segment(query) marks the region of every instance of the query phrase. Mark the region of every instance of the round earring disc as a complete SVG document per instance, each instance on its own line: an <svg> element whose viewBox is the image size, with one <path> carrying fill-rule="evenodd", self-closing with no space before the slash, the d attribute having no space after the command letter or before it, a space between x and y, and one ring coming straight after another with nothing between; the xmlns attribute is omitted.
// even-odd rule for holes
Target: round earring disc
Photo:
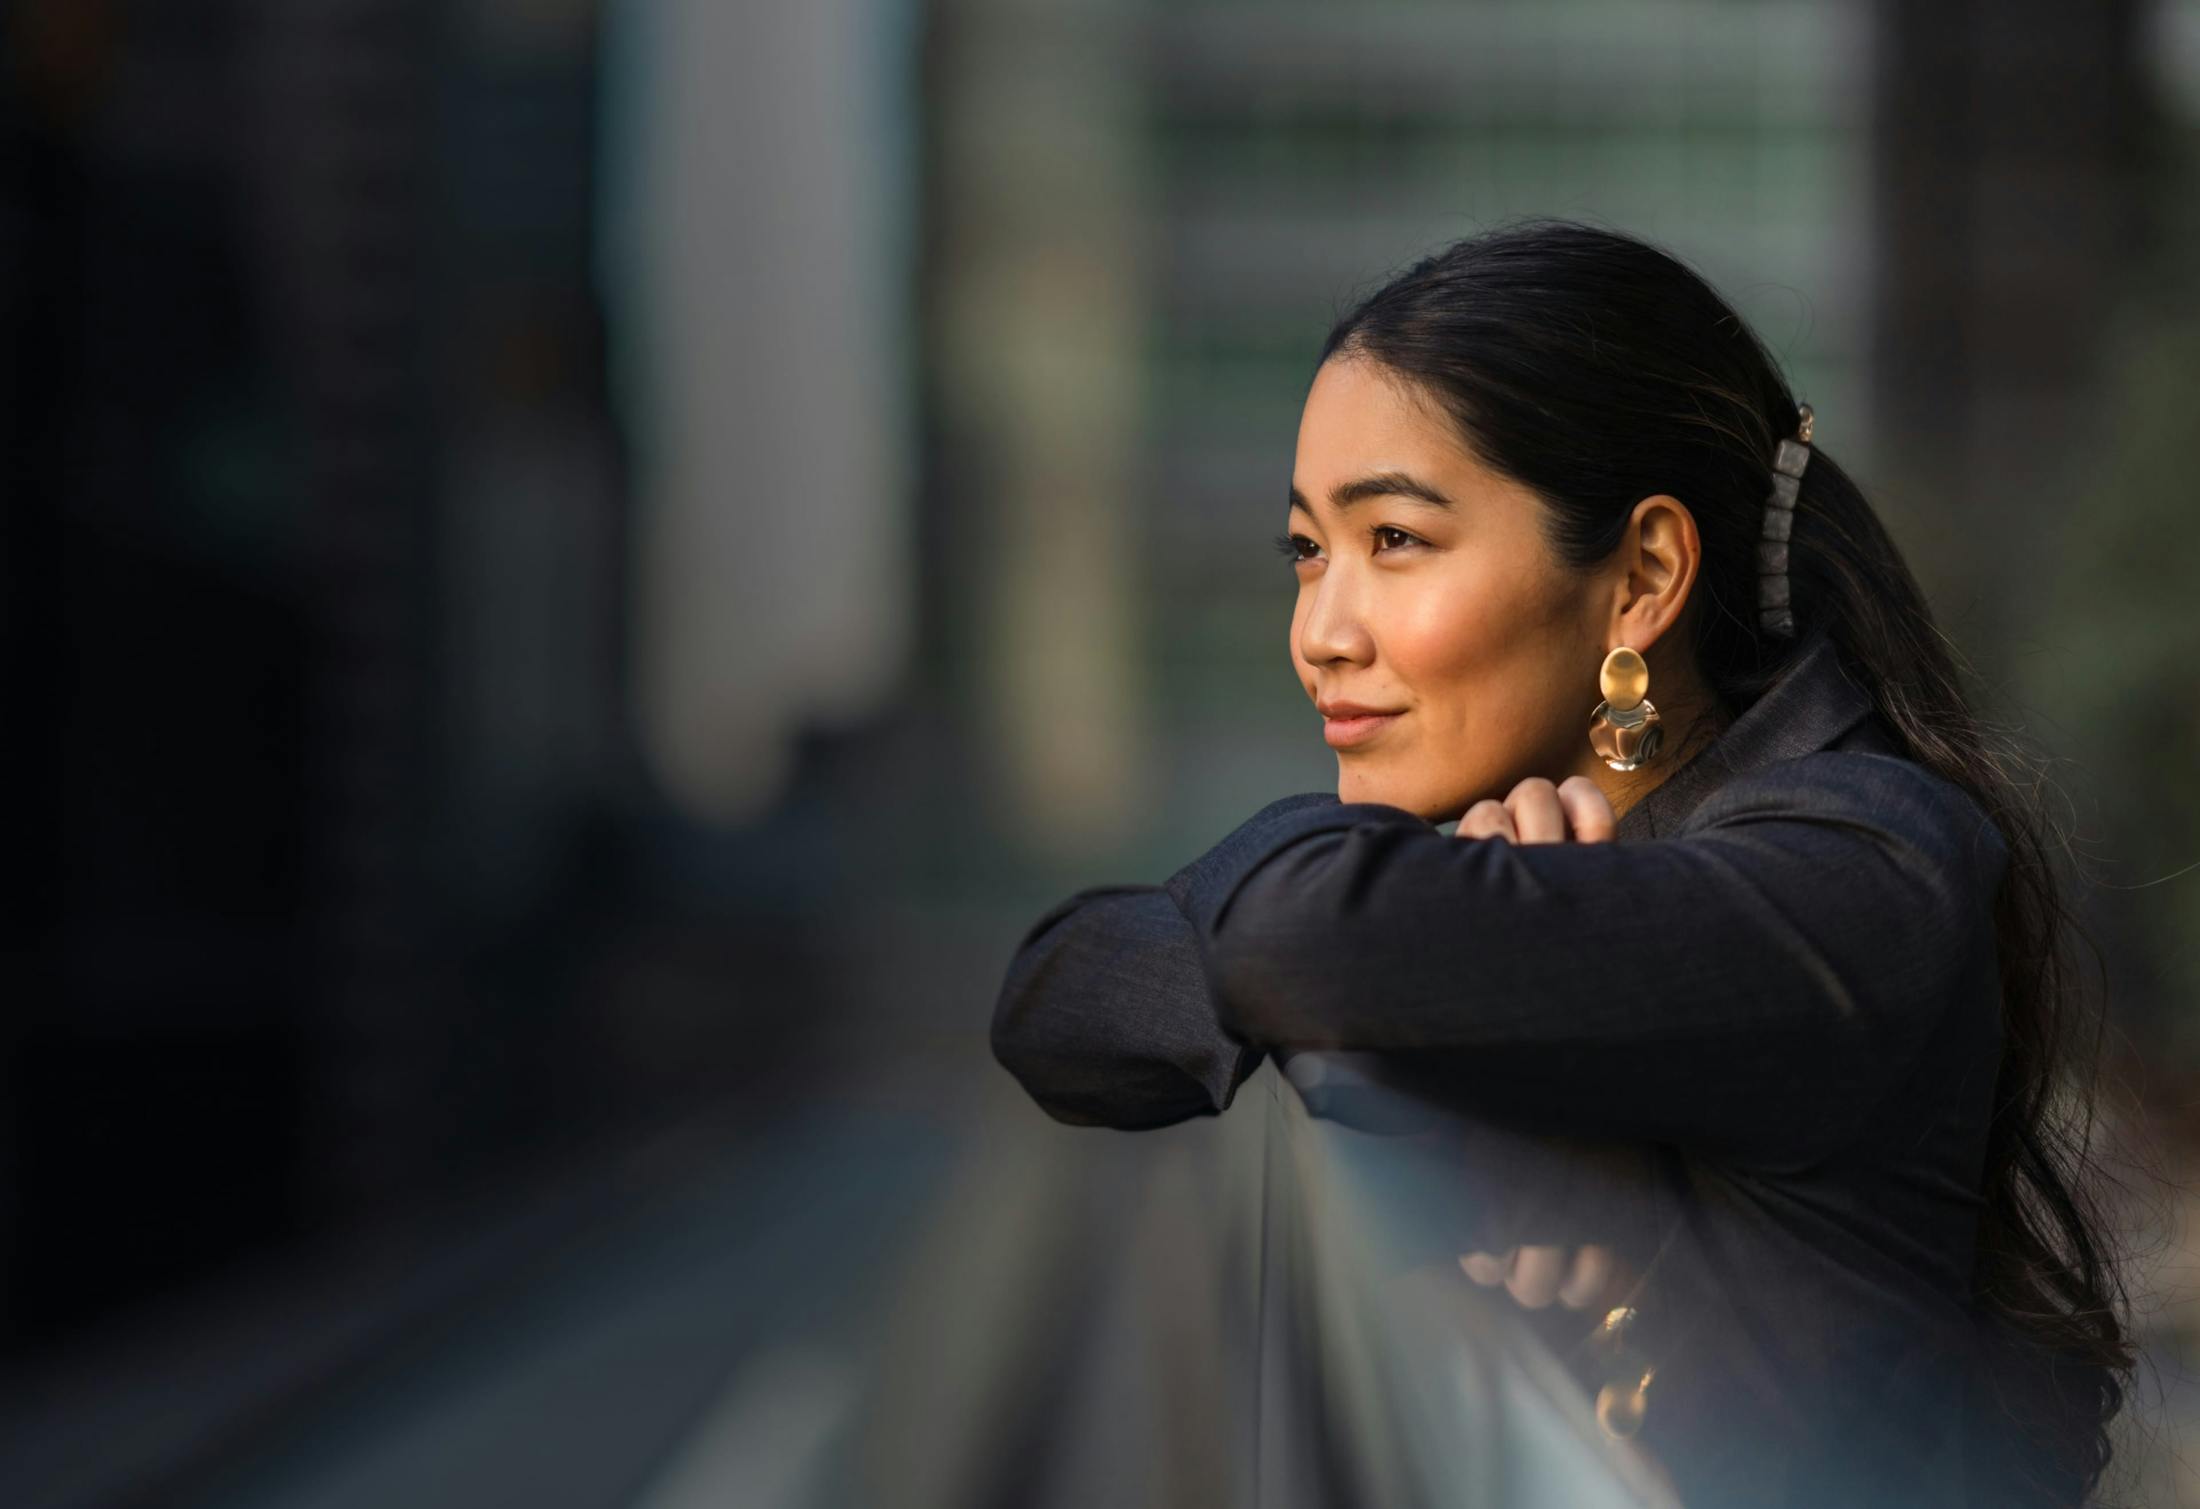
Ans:
<svg viewBox="0 0 2200 1509"><path fill-rule="evenodd" d="M1627 646L1614 647L1606 657L1600 670L1600 686L1604 696L1616 709L1628 709L1641 702L1647 693L1649 676L1646 662L1639 652Z"/></svg>

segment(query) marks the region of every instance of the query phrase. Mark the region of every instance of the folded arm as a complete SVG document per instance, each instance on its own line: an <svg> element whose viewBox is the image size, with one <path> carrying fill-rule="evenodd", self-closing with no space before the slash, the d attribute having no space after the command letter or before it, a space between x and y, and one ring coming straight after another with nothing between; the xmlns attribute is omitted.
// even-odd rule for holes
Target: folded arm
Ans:
<svg viewBox="0 0 2200 1509"><path fill-rule="evenodd" d="M1188 908L1210 906L1214 889L1234 883L1254 846L1264 844L1269 824L1299 812L1338 805L1333 793L1301 793L1276 800L1161 885L1120 884L1089 887L1053 905L1026 930L1010 962L993 1013L990 1042L996 1058L1050 1116L1064 1123L1132 1129L1156 1127L1225 1110L1264 1052L1225 1030L1219 1022Z"/></svg>
<svg viewBox="0 0 2200 1509"><path fill-rule="evenodd" d="M1910 1066L1968 970L1991 967L1992 901L2007 855L2000 836L1963 793L1910 762L1875 754L1820 751L1735 780L1702 804L1681 834L1629 844L1521 844L1447 836L1405 809L1360 802L1272 814L1236 849L1233 873L1203 887L1189 908L1222 1031L1266 1049L1351 1049L1401 1055L1477 1110L1583 1135L1640 1138L1779 1159L1812 1158L1853 1135Z"/></svg>

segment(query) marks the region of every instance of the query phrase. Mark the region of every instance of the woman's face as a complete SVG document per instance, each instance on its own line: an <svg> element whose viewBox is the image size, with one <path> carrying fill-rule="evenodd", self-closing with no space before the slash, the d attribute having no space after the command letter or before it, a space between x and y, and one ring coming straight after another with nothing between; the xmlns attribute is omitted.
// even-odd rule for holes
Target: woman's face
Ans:
<svg viewBox="0 0 2200 1509"><path fill-rule="evenodd" d="M1338 754L1338 799L1394 804L1436 823L1456 818L1477 799L1505 796L1521 778L1593 772L1599 764L1586 736L1611 623L1612 587L1600 575L1571 572L1552 555L1539 529L1540 503L1529 490L1481 466L1446 420L1389 370L1365 358L1339 357L1324 363L1309 390L1298 434L1288 528L1298 552L1291 652L1300 683L1317 706L1344 701L1392 715L1360 724L1324 718L1324 736Z"/></svg>

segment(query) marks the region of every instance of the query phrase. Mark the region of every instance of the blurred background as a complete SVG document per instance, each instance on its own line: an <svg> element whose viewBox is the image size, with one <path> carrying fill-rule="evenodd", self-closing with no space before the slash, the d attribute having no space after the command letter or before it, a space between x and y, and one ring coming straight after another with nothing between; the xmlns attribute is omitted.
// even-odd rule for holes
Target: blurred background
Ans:
<svg viewBox="0 0 2200 1509"><path fill-rule="evenodd" d="M1696 264L1756 324L1905 545L2002 721L2047 751L2108 974L2112 1115L2148 1354L2131 1451L2154 1503L2200 1502L2200 1285L2185 1191L2200 1155L2200 540L2192 395L2200 385L2200 0L1506 0L203 0L0 0L0 756L21 872L0 1041L0 1494L10 1505L515 1503L790 1502L863 1381L897 1294L990 1289L942 1378L1044 1373L1027 1322L1080 1302L1039 1275L1214 1123L1134 1135L1053 1125L990 1060L985 1027L1008 955L1043 906L1096 881L1156 881L1281 793L1334 788L1334 764L1287 662L1292 583L1273 550L1311 358L1331 319L1407 260L1519 214L1565 214L1652 237Z"/></svg>

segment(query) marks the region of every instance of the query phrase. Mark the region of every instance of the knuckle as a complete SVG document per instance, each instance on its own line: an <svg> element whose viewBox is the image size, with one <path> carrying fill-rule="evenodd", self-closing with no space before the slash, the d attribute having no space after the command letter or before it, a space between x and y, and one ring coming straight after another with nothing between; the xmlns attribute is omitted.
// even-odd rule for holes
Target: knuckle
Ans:
<svg viewBox="0 0 2200 1509"><path fill-rule="evenodd" d="M1561 789L1561 795L1601 812L1610 810L1610 803L1602 789L1588 776L1572 776Z"/></svg>

